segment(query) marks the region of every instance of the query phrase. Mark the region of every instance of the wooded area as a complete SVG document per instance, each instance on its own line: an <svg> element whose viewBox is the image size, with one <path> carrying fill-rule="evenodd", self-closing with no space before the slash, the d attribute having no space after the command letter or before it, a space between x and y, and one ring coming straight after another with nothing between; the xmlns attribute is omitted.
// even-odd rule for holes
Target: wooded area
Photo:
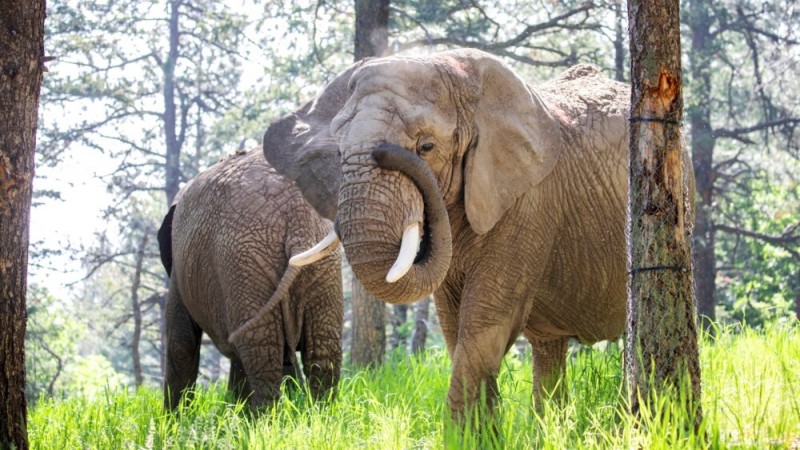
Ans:
<svg viewBox="0 0 800 450"><path fill-rule="evenodd" d="M541 83L577 63L591 63L616 80L653 86L652 75L637 81L629 67L654 68L628 54L628 32L638 29L626 14L626 3L619 0L545 2L423 1L418 0L257 2L239 5L209 0L148 2L49 0L44 45L56 55L43 79L38 137L30 135L38 101L23 103L5 92L22 92L16 83L31 82L25 98L36 98L44 62L42 46L24 52L41 56L37 64L24 66L10 60L16 51L1 55L0 210L0 258L0 328L13 330L0 349L0 359L18 353L25 332L21 299L27 297L26 395L30 403L42 395L90 389L103 379L109 385L160 385L164 379L166 276L160 266L155 231L182 185L229 153L258 147L268 124L314 97L325 84L354 61L370 56L425 53L452 48L477 48L501 57L531 84ZM696 189L694 215L676 193L679 230L662 231L681 241L693 225L693 255L667 261L649 260L658 270L633 266L634 278L665 286L664 276L675 276L686 290L694 285L701 328L713 333L725 325L758 327L800 319L800 85L800 6L793 0L766 2L685 0L679 16L655 12L656 22L682 32L684 69L673 53L668 86L678 85L677 109L659 112L632 104L632 142L648 132L673 140L665 162L677 165L674 149L683 143L689 150ZM342 277L345 290L344 358L357 366L378 365L394 352L409 354L445 344L429 298L412 306L388 306L366 292L346 267ZM33 216L63 201L79 202L58 179L69 161L108 160L111 171L94 171L112 201L99 213L93 241L32 235L30 253L32 282L26 293L26 282L27 236L22 232L28 216L2 208L13 203L26 212L31 180L34 141L38 176L33 192ZM227 363L211 345L202 346L201 381L214 381L226 375ZM81 268L69 286L50 286L47 278L65 272L65 260ZM0 7L3 28L23 13L4 10ZM17 49L18 35L0 37L2 48ZM659 337L658 330L629 329L629 336ZM696 351L697 343L673 335L677 347ZM650 44L661 34L646 26L640 41ZM684 317L694 315L690 297L681 299ZM659 214L659 204L644 202L645 214Z"/></svg>

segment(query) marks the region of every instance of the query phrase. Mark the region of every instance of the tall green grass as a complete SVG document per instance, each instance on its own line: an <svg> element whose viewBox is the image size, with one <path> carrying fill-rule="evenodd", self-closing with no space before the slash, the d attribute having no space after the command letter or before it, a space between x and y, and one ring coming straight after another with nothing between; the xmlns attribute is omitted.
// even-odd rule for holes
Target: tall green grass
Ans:
<svg viewBox="0 0 800 450"><path fill-rule="evenodd" d="M363 372L345 371L336 400L314 403L302 392L291 392L254 420L244 405L233 403L221 384L197 390L195 400L176 415L164 414L160 390L153 388L109 392L93 401L79 396L63 399L43 399L30 411L29 432L33 449L95 448L100 449L172 448L181 449L239 449L306 448L335 449L367 448L382 449L430 448L543 448L547 449L614 448L672 449L677 448L800 448L800 333L796 325L773 325L760 332L722 330L714 340L704 339L701 345L704 417L700 433L690 432L693 421L674 399L664 397L654 400L658 407L644 412L638 425L626 412L626 395L622 387L622 361L619 347L613 343L602 349L577 349L570 352L567 378L568 400L559 406L549 402L542 413L534 413L531 403L531 357L506 357L498 380L503 398L491 427L479 418L463 427L452 425L444 401L449 383L450 361L442 350L415 359L394 354L383 367ZM478 422L482 428L469 425Z"/></svg>

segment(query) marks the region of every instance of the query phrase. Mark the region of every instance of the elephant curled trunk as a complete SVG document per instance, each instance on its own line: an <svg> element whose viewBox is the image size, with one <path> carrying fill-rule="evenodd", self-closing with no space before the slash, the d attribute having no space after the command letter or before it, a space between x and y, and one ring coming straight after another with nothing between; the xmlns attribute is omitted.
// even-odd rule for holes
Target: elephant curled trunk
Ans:
<svg viewBox="0 0 800 450"><path fill-rule="evenodd" d="M428 295L436 289L444 279L449 268L452 255L452 240L448 214L436 180L428 165L417 155L399 146L385 143L373 149L371 154L378 167L387 171L396 171L411 180L422 196L424 221L420 246L416 245L420 237L418 223L406 228L401 243L388 241L376 243L361 241L358 236L342 235L342 241L355 274L367 290L387 302L402 304L414 302ZM399 243L400 249L394 252L395 258L391 269L387 262L361 261L358 255L362 255L366 252L347 252L355 247L376 245L387 246L397 249ZM336 222L357 222L364 218L349 216L343 218L341 209Z"/></svg>

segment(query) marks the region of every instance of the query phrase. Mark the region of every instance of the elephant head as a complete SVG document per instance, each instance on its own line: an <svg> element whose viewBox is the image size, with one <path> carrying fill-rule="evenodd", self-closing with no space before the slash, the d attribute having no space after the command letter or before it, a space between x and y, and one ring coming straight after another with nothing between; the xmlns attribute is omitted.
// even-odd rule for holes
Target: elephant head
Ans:
<svg viewBox="0 0 800 450"><path fill-rule="evenodd" d="M264 137L265 156L274 166L295 181L318 213L335 220L337 231L357 278L372 294L392 303L410 303L433 292L447 275L452 253L451 230L463 224L479 235L490 231L519 197L549 174L559 157L562 144L561 125L551 107L500 60L484 52L473 50L455 50L422 57L391 57L371 59L353 65L331 82L316 99L270 126Z"/></svg>

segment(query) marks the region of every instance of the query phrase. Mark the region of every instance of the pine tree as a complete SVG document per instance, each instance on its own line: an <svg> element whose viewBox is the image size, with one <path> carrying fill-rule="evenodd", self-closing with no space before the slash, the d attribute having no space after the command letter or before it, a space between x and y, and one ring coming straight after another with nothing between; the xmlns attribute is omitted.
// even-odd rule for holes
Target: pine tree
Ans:
<svg viewBox="0 0 800 450"><path fill-rule="evenodd" d="M39 97L44 68L44 25L46 2L33 0L22 2L0 2L0 114L0 212L0 368L0 448L27 449L24 340L26 324L27 267L29 235L29 217L31 204Z"/></svg>
<svg viewBox="0 0 800 450"><path fill-rule="evenodd" d="M679 0L659 2L633 0L628 3L632 84L630 122L629 294L626 363L632 412L636 414L641 410L641 402L650 402L656 392L676 393L684 382L689 381L691 397L687 407L699 423L700 380L695 303L692 280L691 240L692 212L691 190L681 138L681 125L683 109L679 10Z"/></svg>

